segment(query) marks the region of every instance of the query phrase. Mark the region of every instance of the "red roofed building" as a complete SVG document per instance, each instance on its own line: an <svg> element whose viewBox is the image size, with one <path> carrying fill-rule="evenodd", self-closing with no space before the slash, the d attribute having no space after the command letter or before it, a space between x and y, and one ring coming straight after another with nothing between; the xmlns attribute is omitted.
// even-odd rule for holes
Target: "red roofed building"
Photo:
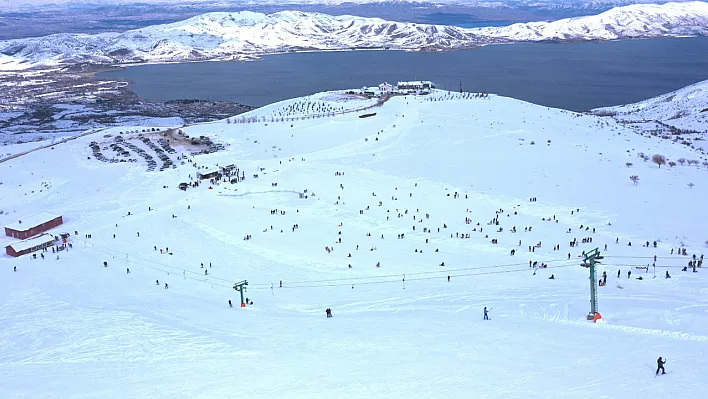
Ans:
<svg viewBox="0 0 708 399"><path fill-rule="evenodd" d="M53 245L55 240L51 234L45 233L27 240L25 240L6 246L6 253L11 256L16 257L43 249Z"/></svg>
<svg viewBox="0 0 708 399"><path fill-rule="evenodd" d="M24 219L12 224L5 226L5 232L6 236L12 237L20 239L25 239L42 233L60 225L63 224L63 219L61 215L52 214L52 213L43 212Z"/></svg>

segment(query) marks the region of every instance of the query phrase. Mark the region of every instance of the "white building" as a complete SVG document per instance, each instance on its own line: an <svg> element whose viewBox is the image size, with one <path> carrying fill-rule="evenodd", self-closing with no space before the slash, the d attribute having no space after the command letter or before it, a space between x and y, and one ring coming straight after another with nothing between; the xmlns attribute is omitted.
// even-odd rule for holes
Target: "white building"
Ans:
<svg viewBox="0 0 708 399"><path fill-rule="evenodd" d="M379 91L383 93L392 93L394 86L386 82L384 82L377 87L379 87Z"/></svg>
<svg viewBox="0 0 708 399"><path fill-rule="evenodd" d="M400 82L400 80L397 84L397 89L405 91L413 91L428 90L436 88L433 83L429 81L418 81Z"/></svg>

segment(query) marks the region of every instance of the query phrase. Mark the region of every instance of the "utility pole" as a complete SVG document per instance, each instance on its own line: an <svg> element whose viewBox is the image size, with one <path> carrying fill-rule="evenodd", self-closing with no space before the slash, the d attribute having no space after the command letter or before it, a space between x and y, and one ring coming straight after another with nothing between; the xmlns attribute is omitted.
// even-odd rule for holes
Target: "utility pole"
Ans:
<svg viewBox="0 0 708 399"><path fill-rule="evenodd" d="M239 282L234 285L233 289L238 291L240 292L241 300L241 307L246 307L246 305L244 299L244 292L246 291L246 287L249 283L245 280L240 282Z"/></svg>
<svg viewBox="0 0 708 399"><path fill-rule="evenodd" d="M599 248L595 248L595 249L586 253L581 266L589 268L590 274L590 294L591 310L587 317L587 320L593 320L598 312L597 305L597 293L596 289L598 283L595 265L600 264L599 260L605 258L600 255Z"/></svg>

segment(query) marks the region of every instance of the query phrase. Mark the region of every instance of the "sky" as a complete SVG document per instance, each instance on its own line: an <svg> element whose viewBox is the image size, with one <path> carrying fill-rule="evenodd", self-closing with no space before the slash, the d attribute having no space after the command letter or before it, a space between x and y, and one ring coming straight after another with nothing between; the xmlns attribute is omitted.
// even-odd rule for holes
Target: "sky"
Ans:
<svg viewBox="0 0 708 399"><path fill-rule="evenodd" d="M181 0L77 0L0 0L0 6L14 7L25 5L66 4L74 5L89 4L100 4L104 5L113 4L127 4L140 3L163 4L196 3L203 2L227 4L269 4L296 3L301 4L305 3L324 4L338 4L346 2L365 3L383 2L380 0L294 0L290 1L272 0L228 0L224 1L202 0L191 0L187 1ZM489 3L531 3L536 4L551 3L555 4L585 3L588 1L578 0L558 0L536 1L518 1L472 0L436 0L432 1L414 0L408 0L413 2L455 3L460 4ZM602 3L619 4L646 3L663 3L667 1L656 1L648 0L644 1L626 0L595 0L591 3L598 4ZM675 1L680 2L683 0L676 0Z"/></svg>

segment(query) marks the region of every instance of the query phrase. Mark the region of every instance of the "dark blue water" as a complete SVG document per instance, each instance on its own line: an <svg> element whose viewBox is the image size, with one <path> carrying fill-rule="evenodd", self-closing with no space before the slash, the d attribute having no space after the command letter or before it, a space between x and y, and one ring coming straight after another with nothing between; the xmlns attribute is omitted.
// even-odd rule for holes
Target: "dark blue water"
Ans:
<svg viewBox="0 0 708 399"><path fill-rule="evenodd" d="M505 26L520 22L529 22L526 20L508 20L504 21L494 20L486 20L477 18L473 15L460 13L431 13L423 16L416 21L417 22L428 24L449 25L457 26L465 28L494 27Z"/></svg>
<svg viewBox="0 0 708 399"><path fill-rule="evenodd" d="M227 100L257 106L322 91L353 88L401 80L432 80L441 88L459 90L461 84L464 90L496 93L548 106L576 110L586 110L603 106L631 103L671 91L708 78L708 37L695 38L672 38L610 42L590 42L557 44L545 43L498 45L469 50L441 53L413 53L394 51L357 51L314 53L295 53L267 56L252 62L212 62L140 66L103 74L102 77L133 80L132 89L141 97L156 101L179 99Z"/></svg>

